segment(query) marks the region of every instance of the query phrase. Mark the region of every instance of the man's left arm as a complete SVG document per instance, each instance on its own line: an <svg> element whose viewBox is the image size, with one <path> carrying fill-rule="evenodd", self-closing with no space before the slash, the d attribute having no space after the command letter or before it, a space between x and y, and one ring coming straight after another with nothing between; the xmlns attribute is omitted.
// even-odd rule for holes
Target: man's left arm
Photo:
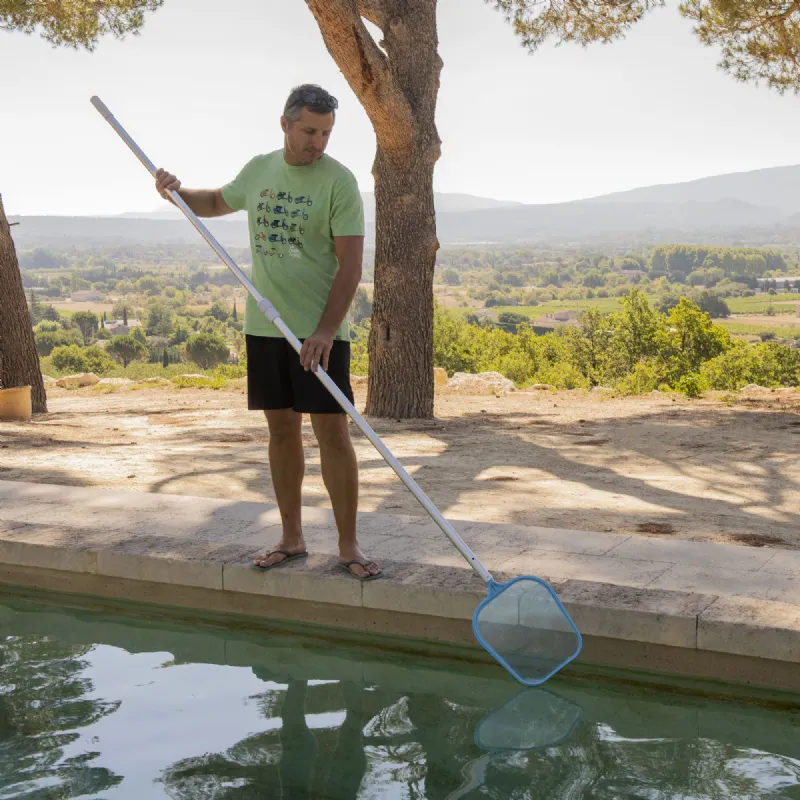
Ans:
<svg viewBox="0 0 800 800"><path fill-rule="evenodd" d="M315 371L320 364L327 371L329 357L336 334L351 306L361 278L364 243L364 222L363 205L356 181L352 180L344 184L334 196L331 214L331 228L338 264L337 274L332 284L327 303L317 328L313 335L304 340L300 355L300 359L306 370Z"/></svg>

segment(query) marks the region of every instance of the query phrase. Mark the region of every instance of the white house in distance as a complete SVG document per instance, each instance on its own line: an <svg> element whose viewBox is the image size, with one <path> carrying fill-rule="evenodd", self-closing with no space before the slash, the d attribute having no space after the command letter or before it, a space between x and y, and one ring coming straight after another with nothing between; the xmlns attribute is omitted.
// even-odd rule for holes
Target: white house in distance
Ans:
<svg viewBox="0 0 800 800"><path fill-rule="evenodd" d="M774 281L776 291L793 293L800 291L800 276L784 276L786 277L765 278L759 279L758 283L759 289L763 291L766 285L771 285Z"/></svg>
<svg viewBox="0 0 800 800"><path fill-rule="evenodd" d="M86 302L101 301L104 299L104 295L97 291L93 290L79 290L71 293L70 298L71 302Z"/></svg>
<svg viewBox="0 0 800 800"><path fill-rule="evenodd" d="M128 335L135 327L141 327L141 323L139 319L129 318L126 326L122 320L107 320L104 325L104 329L112 336Z"/></svg>

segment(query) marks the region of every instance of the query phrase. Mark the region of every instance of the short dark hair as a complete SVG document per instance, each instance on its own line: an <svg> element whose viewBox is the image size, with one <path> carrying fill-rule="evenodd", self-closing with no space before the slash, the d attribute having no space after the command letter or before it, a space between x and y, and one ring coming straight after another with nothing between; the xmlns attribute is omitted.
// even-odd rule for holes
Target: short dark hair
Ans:
<svg viewBox="0 0 800 800"><path fill-rule="evenodd" d="M313 84L304 84L293 89L285 103L284 115L289 122L294 122L298 119L302 109L306 108L315 113L320 114L334 113L338 106L338 100L320 86Z"/></svg>

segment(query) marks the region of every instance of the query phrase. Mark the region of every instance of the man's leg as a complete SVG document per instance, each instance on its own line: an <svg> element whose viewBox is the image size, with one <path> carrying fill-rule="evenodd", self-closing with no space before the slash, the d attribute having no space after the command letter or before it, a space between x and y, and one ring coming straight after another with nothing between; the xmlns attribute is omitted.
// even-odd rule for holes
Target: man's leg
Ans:
<svg viewBox="0 0 800 800"><path fill-rule="evenodd" d="M358 464L348 428L348 416L342 413L311 414L312 425L319 444L323 479L331 500L339 536L339 558L342 563L356 559L366 561L358 546L356 531L358 500ZM355 563L349 568L357 578L378 574L380 568L371 561L365 567Z"/></svg>
<svg viewBox="0 0 800 800"><path fill-rule="evenodd" d="M279 549L288 551L293 554L305 552L306 547L302 531L301 515L302 497L302 485L305 467L301 433L302 415L290 409L266 410L269 432L269 460L273 486L282 521L282 538L273 551ZM257 566L265 567L272 566L288 558L285 554L273 552L257 558L255 562Z"/></svg>

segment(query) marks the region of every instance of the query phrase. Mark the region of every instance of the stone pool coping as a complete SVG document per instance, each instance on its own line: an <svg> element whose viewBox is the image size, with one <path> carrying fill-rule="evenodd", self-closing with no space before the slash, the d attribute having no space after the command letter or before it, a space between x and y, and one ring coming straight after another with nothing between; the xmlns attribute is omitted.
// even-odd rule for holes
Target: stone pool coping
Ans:
<svg viewBox="0 0 800 800"><path fill-rule="evenodd" d="M485 594L482 584L431 519L365 512L359 515L359 538L365 551L381 563L386 577L362 584L336 568L334 521L328 508L303 509L310 558L265 573L252 567L252 558L278 539L279 515L273 504L46 484L0 481L0 583L281 620L311 622L325 626L472 646L480 658L471 627L472 613ZM793 690L800 689L800 553L795 551L623 535L450 520L498 580L534 573L551 583L585 637L581 661L658 669L688 675L749 682Z"/></svg>

